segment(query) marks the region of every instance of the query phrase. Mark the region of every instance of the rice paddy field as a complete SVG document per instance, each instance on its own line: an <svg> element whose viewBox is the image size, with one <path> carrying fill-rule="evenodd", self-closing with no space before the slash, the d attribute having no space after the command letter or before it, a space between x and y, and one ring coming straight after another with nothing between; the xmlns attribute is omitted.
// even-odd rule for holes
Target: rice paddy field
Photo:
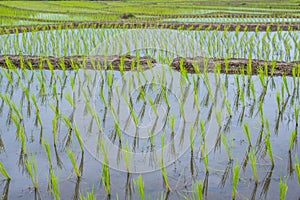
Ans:
<svg viewBox="0 0 300 200"><path fill-rule="evenodd" d="M154 0L148 1L128 0L119 1L0 1L0 189L1 199L143 199L300 199L299 113L300 108L300 0L280 1L210 1L204 0L172 1Z"/></svg>

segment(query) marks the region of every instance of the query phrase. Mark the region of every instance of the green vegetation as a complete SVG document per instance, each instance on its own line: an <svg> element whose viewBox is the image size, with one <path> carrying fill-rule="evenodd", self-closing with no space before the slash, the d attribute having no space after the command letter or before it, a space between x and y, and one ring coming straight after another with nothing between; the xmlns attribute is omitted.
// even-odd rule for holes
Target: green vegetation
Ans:
<svg viewBox="0 0 300 200"><path fill-rule="evenodd" d="M206 0L145 1L129 0L125 1L39 1L30 3L22 1L0 1L0 172L5 179L2 198L19 193L19 189L33 188L37 200L40 193L51 196L55 199L66 199L73 191L73 199L190 199L210 199L215 197L238 199L286 199L298 195L300 190L289 192L288 188L300 188L299 143L299 121L300 47L298 2L232 1L226 0L213 3ZM153 58L156 63L148 60L146 64L141 62L145 55ZM251 197L249 191L249 182L254 185ZM277 71L279 66L283 66L281 75ZM15 184L9 186L11 178ZM189 58L197 58L189 63Z"/></svg>
<svg viewBox="0 0 300 200"><path fill-rule="evenodd" d="M8 173L3 165L2 161L1 163L0 161L0 171L3 176L7 179L10 180L10 177Z"/></svg>

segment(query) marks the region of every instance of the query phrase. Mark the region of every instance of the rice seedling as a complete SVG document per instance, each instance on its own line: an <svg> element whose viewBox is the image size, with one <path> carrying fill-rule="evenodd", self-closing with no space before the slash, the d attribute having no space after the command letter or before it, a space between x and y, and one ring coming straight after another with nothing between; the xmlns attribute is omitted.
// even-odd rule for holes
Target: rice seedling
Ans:
<svg viewBox="0 0 300 200"><path fill-rule="evenodd" d="M262 87L265 88L266 86L265 75L263 70L261 69L259 69L259 79Z"/></svg>
<svg viewBox="0 0 300 200"><path fill-rule="evenodd" d="M291 133L289 143L289 151L290 153L293 148L294 147L297 134L297 131L294 129Z"/></svg>
<svg viewBox="0 0 300 200"><path fill-rule="evenodd" d="M197 196L197 197L194 198L193 196L194 199L202 200L203 198L203 183L201 181L197 181L194 185L195 191L197 192L195 192Z"/></svg>
<svg viewBox="0 0 300 200"><path fill-rule="evenodd" d="M103 141L103 139L100 139L98 142L98 146L101 150L103 157L104 158L102 164L102 169L101 180L105 190L108 196L112 195L111 194L110 177L110 173L108 159L108 150Z"/></svg>
<svg viewBox="0 0 300 200"><path fill-rule="evenodd" d="M132 105L127 97L123 92L122 95L130 111L130 116L131 116L133 120L135 125L138 126L138 117L134 111L134 109ZM153 101L151 102L153 102L152 107L153 105L152 109L154 109L153 111L157 109L156 108ZM150 99L152 100L151 97Z"/></svg>
<svg viewBox="0 0 300 200"><path fill-rule="evenodd" d="M10 180L11 179L9 175L2 162L0 160L0 171L3 176L8 180Z"/></svg>
<svg viewBox="0 0 300 200"><path fill-rule="evenodd" d="M243 129L247 139L249 145L252 146L251 139L251 135L249 127L247 122L245 122L243 126Z"/></svg>
<svg viewBox="0 0 300 200"><path fill-rule="evenodd" d="M65 93L64 96L65 98L73 108L75 108L75 104L73 98L70 94L71 93Z"/></svg>
<svg viewBox="0 0 300 200"><path fill-rule="evenodd" d="M96 200L96 197L94 193L94 187L93 187L91 192L87 192L84 197L83 194L80 194L80 195L79 199L82 200Z"/></svg>
<svg viewBox="0 0 300 200"><path fill-rule="evenodd" d="M130 151L128 142L127 140L125 146L122 150L122 153L124 162L126 167L127 172L130 173L130 166L132 155Z"/></svg>
<svg viewBox="0 0 300 200"><path fill-rule="evenodd" d="M77 166L74 152L72 150L68 149L66 149L67 154L72 164L74 170L78 178L82 177L81 176L81 174L79 168Z"/></svg>
<svg viewBox="0 0 300 200"><path fill-rule="evenodd" d="M281 111L281 105L280 96L280 92L277 92L276 95L277 108L280 115Z"/></svg>
<svg viewBox="0 0 300 200"><path fill-rule="evenodd" d="M230 103L228 99L225 99L225 104L227 112L230 118L232 117L232 112Z"/></svg>
<svg viewBox="0 0 300 200"><path fill-rule="evenodd" d="M108 196L112 195L111 194L110 180L110 176L109 167L107 164L103 163L102 164L102 172L101 179L104 186L104 188Z"/></svg>
<svg viewBox="0 0 300 200"><path fill-rule="evenodd" d="M232 153L232 149L230 148L225 135L223 134L221 134L221 139L224 146L226 152L228 156L229 161L233 160Z"/></svg>
<svg viewBox="0 0 300 200"><path fill-rule="evenodd" d="M205 133L206 135L205 128L205 122L202 120L200 120L200 124L201 138L202 138L201 143L204 144L205 144ZM204 155L203 153L202 155Z"/></svg>
<svg viewBox="0 0 300 200"><path fill-rule="evenodd" d="M11 117L14 122L17 129L16 133L16 137L19 139L21 138L22 124L21 125L22 120L18 118L18 116L14 114L12 114Z"/></svg>
<svg viewBox="0 0 300 200"><path fill-rule="evenodd" d="M52 172L52 163L51 154L50 145L47 141L43 140L42 143L44 148L47 155L47 157L49 164L50 169Z"/></svg>
<svg viewBox="0 0 300 200"><path fill-rule="evenodd" d="M284 74L282 75L284 86L289 96L290 96L290 94L289 87L287 82L286 75Z"/></svg>
<svg viewBox="0 0 300 200"><path fill-rule="evenodd" d="M239 174L240 168L238 164L238 162L236 159L236 163L234 167L233 168L233 172L232 187L232 199L235 199L237 185L239 180Z"/></svg>
<svg viewBox="0 0 300 200"><path fill-rule="evenodd" d="M52 130L53 138L54 146L56 146L57 136L57 130L58 132L57 127L58 129L57 124L58 126L57 122L57 118L55 115L52 119Z"/></svg>
<svg viewBox="0 0 300 200"><path fill-rule="evenodd" d="M33 154L32 157L26 160L25 161L25 165L29 175L33 184L34 189L37 190L38 188L38 176L36 160Z"/></svg>
<svg viewBox="0 0 300 200"><path fill-rule="evenodd" d="M36 127L38 122L39 123L41 127L43 126L41 118L39 109L36 99L34 95L31 96L32 102L34 103L36 118L35 123Z"/></svg>
<svg viewBox="0 0 300 200"><path fill-rule="evenodd" d="M295 118L296 128L298 127L299 119L299 114L300 106L296 107L298 106L294 105L294 114Z"/></svg>
<svg viewBox="0 0 300 200"><path fill-rule="evenodd" d="M141 175L140 175L135 179L133 181L139 195L141 200L144 200L145 199L144 184L143 180Z"/></svg>
<svg viewBox="0 0 300 200"><path fill-rule="evenodd" d="M219 128L220 130L222 126L222 116L220 115L222 115L221 111L216 111L215 109L215 113L217 121Z"/></svg>
<svg viewBox="0 0 300 200"><path fill-rule="evenodd" d="M296 174L298 178L298 184L300 187L300 166L299 161L297 155L295 158L296 162L295 163L295 168Z"/></svg>
<svg viewBox="0 0 300 200"><path fill-rule="evenodd" d="M200 148L201 148L202 159L203 159L205 167L206 173L210 172L209 171L208 156L208 154L205 144L201 144Z"/></svg>
<svg viewBox="0 0 300 200"><path fill-rule="evenodd" d="M286 197L286 195L288 188L286 183L287 181L286 179L283 183L282 177L280 177L279 188L280 196L280 200L284 200Z"/></svg>
<svg viewBox="0 0 300 200"><path fill-rule="evenodd" d="M160 161L161 171L164 183L167 191L171 191L170 184L169 186L168 176L166 170L166 165L165 167L161 158Z"/></svg>
<svg viewBox="0 0 300 200"><path fill-rule="evenodd" d="M75 134L78 142L80 146L82 152L84 152L84 148L81 136L79 131L77 127L78 126L75 126L74 131Z"/></svg>
<svg viewBox="0 0 300 200"><path fill-rule="evenodd" d="M174 134L174 127L175 119L174 115L170 115L172 116L169 118L169 124L171 131L172 134Z"/></svg>
<svg viewBox="0 0 300 200"><path fill-rule="evenodd" d="M158 116L158 112L157 111L156 106L151 97L149 96L151 95L147 95L148 103L149 101L150 105L156 116Z"/></svg>
<svg viewBox="0 0 300 200"><path fill-rule="evenodd" d="M266 150L268 151L269 156L272 163L272 166L274 166L274 162L272 148L270 138L270 129L268 119L266 119L266 130L267 128L266 135L264 141L266 146Z"/></svg>
<svg viewBox="0 0 300 200"><path fill-rule="evenodd" d="M69 117L65 116L67 115L62 114L62 119L63 117L64 122L67 126L70 131L74 130L73 129L73 126L71 121L70 121Z"/></svg>
<svg viewBox="0 0 300 200"><path fill-rule="evenodd" d="M190 128L190 132L189 136L190 144L191 152L195 151L194 150L194 141L195 143L194 138L194 133L195 135L194 131L194 127L191 123Z"/></svg>
<svg viewBox="0 0 300 200"><path fill-rule="evenodd" d="M58 177L56 176L55 175L51 169L50 172L50 181L49 179L50 183L51 192L53 195L55 200L59 200L61 199L60 196L59 181Z"/></svg>
<svg viewBox="0 0 300 200"><path fill-rule="evenodd" d="M258 184L258 178L257 174L256 161L255 149L254 149L248 153L249 159L250 157L252 172L253 172L253 176L255 181L255 184Z"/></svg>

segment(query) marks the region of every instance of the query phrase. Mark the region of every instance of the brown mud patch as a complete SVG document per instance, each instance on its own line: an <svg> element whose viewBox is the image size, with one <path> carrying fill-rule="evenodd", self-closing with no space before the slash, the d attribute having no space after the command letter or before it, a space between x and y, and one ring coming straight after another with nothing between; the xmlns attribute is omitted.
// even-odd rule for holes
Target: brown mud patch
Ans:
<svg viewBox="0 0 300 200"><path fill-rule="evenodd" d="M126 71L131 70L144 70L155 67L156 60L147 56L139 57L127 55L128 56L120 56L116 55L110 56L69 56L57 58L51 56L47 57L37 56L0 55L0 66L7 68L38 69L68 70L81 69L91 69L98 70L96 69L111 70L122 70ZM241 73L254 75L256 74L263 73L276 76L285 75L289 76L293 75L293 69L296 76L300 76L300 61L290 62L272 61L268 61L253 59L249 61L248 59L234 58L223 59L199 57L189 58L181 58L179 57L174 59L170 65L173 69L178 71L185 70L189 73L194 73L213 72L217 70L221 73L234 74L241 74ZM250 63L252 67L248 67ZM250 69L251 73L248 73Z"/></svg>
<svg viewBox="0 0 300 200"><path fill-rule="evenodd" d="M235 58L221 59L213 58L195 57L193 58L176 58L173 60L171 65L173 69L178 70L185 70L189 73L203 73L204 71L209 72L213 72L217 69L219 69L221 73L234 74L240 74L244 72L244 74L249 74L253 75L261 73L261 72L270 75L280 76L281 75L286 75L290 76L293 75L293 68L296 76L300 75L300 61L291 62L271 61L260 60L256 59L248 60L250 59Z"/></svg>
<svg viewBox="0 0 300 200"><path fill-rule="evenodd" d="M59 58L50 56L49 57L35 56L30 56L8 55L0 55L0 66L8 68L43 69L64 70L72 70L81 68L86 69L99 69L110 70L108 69L116 70L120 70L120 65L123 66L122 70L126 71L130 70L145 69L154 66L152 65L157 62L152 58L145 56L141 57L129 56L131 55L123 56L119 56L115 55L111 56L68 56Z"/></svg>

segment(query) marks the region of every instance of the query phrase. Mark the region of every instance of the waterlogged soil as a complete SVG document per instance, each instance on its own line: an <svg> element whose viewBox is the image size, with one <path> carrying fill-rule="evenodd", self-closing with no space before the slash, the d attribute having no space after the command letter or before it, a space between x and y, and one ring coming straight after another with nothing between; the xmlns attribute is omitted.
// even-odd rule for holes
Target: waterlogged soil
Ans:
<svg viewBox="0 0 300 200"><path fill-rule="evenodd" d="M38 69L44 69L61 70L65 69L69 70L72 69L74 70L79 68L86 69L103 69L120 70L120 65L123 70L135 70L139 68L143 69L147 69L157 62L152 58L146 56L138 57L128 55L124 56L88 56L71 56L58 58L49 56L50 57L32 56L5 55L0 55L0 65L8 68L12 68L17 67L17 68Z"/></svg>
<svg viewBox="0 0 300 200"><path fill-rule="evenodd" d="M131 166L147 166L149 171L141 173L128 173L122 170L122 156L118 158L112 148L108 152L110 162L111 199L140 199L133 181L138 175L142 175L145 186L145 196L151 199L182 199L182 195L191 198L193 181L202 181L204 197L208 199L231 199L232 168L237 160L240 167L240 176L237 187L236 199L279 199L279 181L282 176L288 187L286 199L299 199L300 192L294 168L295 156L299 154L299 132L293 112L294 106L300 104L299 89L299 78L286 77L288 91L284 89L281 98L281 113L277 108L276 93L281 92L284 82L282 77L264 77L262 81L258 76L203 74L188 74L184 76L165 65L140 72L126 71L123 75L118 71L72 70L68 71L54 70L53 74L48 70L10 70L0 67L0 106L0 133L1 145L0 158L11 177L11 182L2 181L3 195L9 199L53 199L49 190L49 164L41 140L48 141L51 147L51 157L54 173L59 179L60 199L77 199L80 193L90 192L94 186L97 199L107 198L101 178L102 170L102 159L96 152L97 142L96 137L100 134L107 138L106 142L116 147L120 145L116 131L113 111L108 105L113 105L120 118L120 125L127 127L125 115L131 112L125 112L120 93L124 89L123 99L127 90L122 88L132 82L142 84L131 92L133 108L142 124L141 128L163 125L161 129L155 129L154 150L148 137L135 137L136 128L122 128L123 144L127 141L130 151L143 154L151 153L161 148L161 137L165 134L165 143L171 145L170 151L166 152L166 158L173 156L177 158L166 166L171 192L166 191L160 168L153 167L150 163L157 161L159 157L148 160L136 160ZM7 96L21 113L25 132L26 153L21 151L21 142L16 137L16 126L10 116L17 115L4 100L3 95ZM39 178L38 193L34 191L24 163L31 155L35 156ZM271 144L273 148L274 166L272 166L264 142L267 130L262 124L259 112L259 102L262 102L264 117L269 122ZM166 123L155 125L155 117L151 104L140 96L141 87L147 95L146 99L152 98L161 113L167 114ZM203 137L199 126L200 120L205 123L207 151L208 155L209 173L206 173L201 148ZM68 129L62 118L63 115L68 117L78 129L83 139L85 152L82 152L73 131ZM213 104L224 101L225 93L232 112L231 118L225 108L216 107L221 114L221 123L216 122ZM66 147L75 153L77 164L82 170L82 176L79 180L75 175L71 162L66 153ZM248 156L249 149L255 151L257 161L258 185L254 182L252 169ZM168 88L167 97L171 106L170 112L161 95L162 90L154 84L161 84L159 77L165 73L165 84ZM52 122L56 110L59 110L56 146L54 145ZM225 134L233 161L229 161L224 145L218 135ZM86 102L89 102L98 117L102 130L101 134L96 120L92 118ZM174 137L178 138L178 145L173 145L177 140L172 139L172 133L169 120L171 116L175 116L175 128ZM252 145L247 140L242 127L244 123L248 123L251 134L250 138ZM289 137L294 129L297 133L295 143L289 152ZM72 96L75 107L72 107L67 99L68 93ZM181 114L179 101L183 102L186 114ZM148 76L158 78L152 82L143 82ZM42 125L36 120L36 111L40 114ZM31 95L36 97L38 112L35 107ZM179 157L177 153L184 149L182 145L189 145ZM193 146L190 142L191 131L194 136ZM194 100L194 91L197 91L198 99ZM121 112L117 112L118 105L123 106ZM27 97L24 85L31 96ZM251 93L251 83L255 89ZM243 104L241 95L245 95ZM191 118L194 112L196 118ZM180 98L182 93L185 100ZM210 137L212 134L218 138ZM184 80L189 80L184 85ZM238 88L237 82L241 83Z"/></svg>
<svg viewBox="0 0 300 200"><path fill-rule="evenodd" d="M0 66L4 66L7 68L15 68L13 67L32 69L60 69L74 70L79 68L84 69L95 69L126 70L144 70L155 67L156 60L147 56L138 57L129 55L123 56L71 56L58 58L54 57L26 56L10 55L0 55ZM180 71L184 70L189 73L194 73L213 72L218 69L221 73L236 74L245 73L252 75L263 73L270 75L286 75L290 76L294 75L299 76L300 72L300 62L295 61L293 62L288 62L268 61L253 59L249 61L248 59L238 59L234 58L222 59L199 57L195 57L193 58L175 58L170 65L174 70ZM252 69L248 69L250 65ZM247 70L251 70L250 74Z"/></svg>
<svg viewBox="0 0 300 200"><path fill-rule="evenodd" d="M293 69L294 71L294 75L299 76L300 74L299 62L296 61L288 63L288 62L269 61L253 59L249 60L250 59L243 59L233 58L223 59L213 58L196 57L192 58L176 58L173 60L171 65L173 69L181 70L181 68L186 69L187 72L192 73L200 72L203 73L204 71L211 72L218 70L222 73L235 74L240 74L242 73L252 75L256 75L260 73L264 73L270 75L293 75Z"/></svg>

